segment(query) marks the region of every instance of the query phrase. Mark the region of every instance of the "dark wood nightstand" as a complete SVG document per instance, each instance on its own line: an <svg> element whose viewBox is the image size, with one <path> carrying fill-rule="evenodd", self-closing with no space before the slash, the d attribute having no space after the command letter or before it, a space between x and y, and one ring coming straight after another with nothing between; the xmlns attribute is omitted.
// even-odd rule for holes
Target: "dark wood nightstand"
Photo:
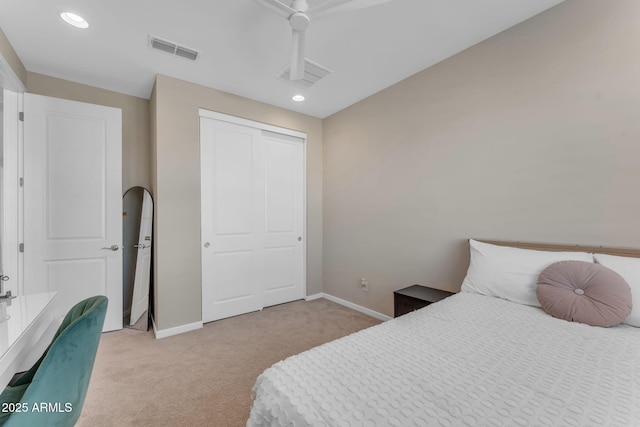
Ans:
<svg viewBox="0 0 640 427"><path fill-rule="evenodd" d="M394 291L394 317L397 317L419 309L432 303L436 302L455 294L451 292L435 289L416 284L396 291Z"/></svg>

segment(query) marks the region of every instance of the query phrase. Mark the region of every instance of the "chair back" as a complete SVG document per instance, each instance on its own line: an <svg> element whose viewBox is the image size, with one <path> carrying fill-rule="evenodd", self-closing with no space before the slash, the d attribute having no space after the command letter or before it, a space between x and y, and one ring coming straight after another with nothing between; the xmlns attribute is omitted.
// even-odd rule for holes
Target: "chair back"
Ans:
<svg viewBox="0 0 640 427"><path fill-rule="evenodd" d="M74 306L65 317L45 355L36 364L34 374L20 401L21 405L27 404L28 412L14 412L3 426L9 427L28 426L50 426L54 427L73 426L79 418L86 394L95 359L109 300L104 296L96 296L82 301Z"/></svg>

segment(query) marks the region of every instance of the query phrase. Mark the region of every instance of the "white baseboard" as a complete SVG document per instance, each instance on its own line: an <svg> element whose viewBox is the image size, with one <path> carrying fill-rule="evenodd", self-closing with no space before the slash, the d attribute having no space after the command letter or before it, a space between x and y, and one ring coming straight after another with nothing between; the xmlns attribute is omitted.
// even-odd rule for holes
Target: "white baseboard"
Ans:
<svg viewBox="0 0 640 427"><path fill-rule="evenodd" d="M347 307L383 321L387 321L392 319L391 317L359 305L329 294L325 293L319 293L309 296L305 297L305 301L310 301L321 298L324 298L328 300Z"/></svg>
<svg viewBox="0 0 640 427"><path fill-rule="evenodd" d="M203 327L203 322L201 321L179 326L177 327L160 330L157 329L154 319L152 315L152 321L153 331L156 339L160 339L188 332L199 329Z"/></svg>
<svg viewBox="0 0 640 427"><path fill-rule="evenodd" d="M304 297L305 301L310 301L322 298L324 297L324 294L322 293L318 293L316 294L311 295Z"/></svg>
<svg viewBox="0 0 640 427"><path fill-rule="evenodd" d="M324 298L328 300L347 307L375 318L384 321L391 320L391 317L343 299L324 293L318 293L304 297L306 301L312 301L317 299ZM156 339L160 339L199 329L203 327L203 323L202 321L162 330L158 330L156 326L154 317L152 316L151 320L154 334Z"/></svg>

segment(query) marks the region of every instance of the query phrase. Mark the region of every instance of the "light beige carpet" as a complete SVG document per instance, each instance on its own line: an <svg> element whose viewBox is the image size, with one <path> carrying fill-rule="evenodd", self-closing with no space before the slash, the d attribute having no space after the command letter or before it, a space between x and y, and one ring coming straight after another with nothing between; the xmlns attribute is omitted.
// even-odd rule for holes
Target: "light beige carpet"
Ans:
<svg viewBox="0 0 640 427"><path fill-rule="evenodd" d="M127 329L102 335L90 384L82 414L77 425L81 427L122 426L217 426L225 427L244 426L250 412L252 387L258 375L271 365L289 356L378 323L376 319L323 299L308 302L299 301L268 308L261 311L205 324L203 329L156 341L152 333Z"/></svg>

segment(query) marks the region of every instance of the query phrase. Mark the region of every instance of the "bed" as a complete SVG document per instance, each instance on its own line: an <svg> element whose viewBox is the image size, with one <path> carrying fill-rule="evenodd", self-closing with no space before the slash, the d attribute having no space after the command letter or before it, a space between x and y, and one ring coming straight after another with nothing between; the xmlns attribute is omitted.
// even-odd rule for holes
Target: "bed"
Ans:
<svg viewBox="0 0 640 427"><path fill-rule="evenodd" d="M511 298L515 282L522 279L522 258L491 254L490 258L502 260L509 268L496 274L495 267L477 255L474 277L474 252L471 248L471 266L461 292L438 303L291 357L274 365L259 376L254 387L254 400L247 426L594 426L640 426L640 328L623 323L606 328L553 317L541 307L504 298L502 284L479 293L469 282L488 274L496 283L506 279ZM624 269L614 263L623 257L600 258L601 262L617 268L628 283L636 280L632 266L640 267L640 252L631 252ZM521 289L523 297L530 298L531 285L529 276ZM592 251L587 251L578 256L584 262L593 262ZM540 273L538 265L529 273L537 278ZM632 294L640 283L629 284ZM561 260L574 257L560 254Z"/></svg>

